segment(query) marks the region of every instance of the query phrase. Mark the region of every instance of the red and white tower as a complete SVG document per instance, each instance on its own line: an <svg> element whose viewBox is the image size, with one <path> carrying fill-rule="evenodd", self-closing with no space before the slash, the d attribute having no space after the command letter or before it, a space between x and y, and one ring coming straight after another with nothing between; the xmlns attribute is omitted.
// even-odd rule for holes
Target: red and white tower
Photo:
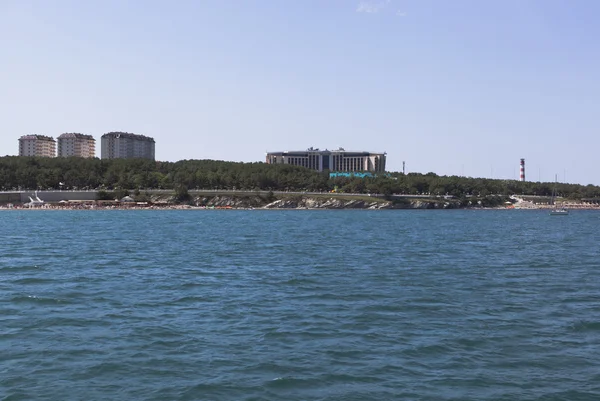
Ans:
<svg viewBox="0 0 600 401"><path fill-rule="evenodd" d="M520 160L520 181L525 181L525 160L526 159L522 158Z"/></svg>

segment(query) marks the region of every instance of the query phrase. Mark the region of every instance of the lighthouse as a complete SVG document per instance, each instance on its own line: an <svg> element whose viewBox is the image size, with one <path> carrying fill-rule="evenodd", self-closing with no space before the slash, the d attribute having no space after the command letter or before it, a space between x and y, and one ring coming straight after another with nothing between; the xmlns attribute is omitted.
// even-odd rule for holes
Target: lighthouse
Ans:
<svg viewBox="0 0 600 401"><path fill-rule="evenodd" d="M520 160L520 181L524 182L525 180L525 160L526 159L522 158Z"/></svg>

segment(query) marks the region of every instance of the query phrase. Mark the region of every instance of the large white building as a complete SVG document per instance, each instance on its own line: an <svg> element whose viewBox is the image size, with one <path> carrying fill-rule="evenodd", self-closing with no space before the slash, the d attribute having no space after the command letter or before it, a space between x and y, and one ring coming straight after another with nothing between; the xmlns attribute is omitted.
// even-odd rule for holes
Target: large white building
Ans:
<svg viewBox="0 0 600 401"><path fill-rule="evenodd" d="M95 139L90 135L86 135L78 133L64 133L57 138L58 146L58 157L69 157L73 156L78 157L91 158L95 157Z"/></svg>
<svg viewBox="0 0 600 401"><path fill-rule="evenodd" d="M343 172L385 172L386 157L386 153L377 153L362 151L347 151L342 148L335 150L325 150L313 149L312 147L304 151L294 151L268 152L266 156L266 163L271 164L285 164L301 166L318 171L325 170Z"/></svg>
<svg viewBox="0 0 600 401"><path fill-rule="evenodd" d="M29 156L52 157L56 157L56 141L52 137L41 135L24 135L19 138L19 156Z"/></svg>
<svg viewBox="0 0 600 401"><path fill-rule="evenodd" d="M155 160L155 141L153 138L142 135L138 135L130 133L120 132L112 132L104 134L101 138L101 155L102 159L124 158L145 158Z"/></svg>

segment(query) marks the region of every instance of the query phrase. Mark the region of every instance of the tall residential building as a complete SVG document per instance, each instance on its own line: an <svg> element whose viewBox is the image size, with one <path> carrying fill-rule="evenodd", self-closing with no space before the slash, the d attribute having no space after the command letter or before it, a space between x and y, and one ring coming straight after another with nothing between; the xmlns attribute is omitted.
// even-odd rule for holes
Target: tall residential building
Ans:
<svg viewBox="0 0 600 401"><path fill-rule="evenodd" d="M375 153L363 151L347 151L342 148L335 150L325 150L313 149L312 147L304 151L296 151L268 152L266 156L266 163L271 164L286 164L302 166L318 171L328 170L342 172L359 172L363 171L376 172L385 172L386 157L386 153Z"/></svg>
<svg viewBox="0 0 600 401"><path fill-rule="evenodd" d="M145 158L155 160L155 141L153 138L142 135L138 135L130 133L120 132L112 132L104 134L101 138L101 155L102 159L122 158Z"/></svg>
<svg viewBox="0 0 600 401"><path fill-rule="evenodd" d="M56 157L56 141L52 137L41 135L24 135L19 138L19 156L29 156L52 157Z"/></svg>
<svg viewBox="0 0 600 401"><path fill-rule="evenodd" d="M86 135L78 133L64 133L57 138L58 152L58 157L71 157L71 156L87 158L91 158L95 157L95 139L90 135Z"/></svg>

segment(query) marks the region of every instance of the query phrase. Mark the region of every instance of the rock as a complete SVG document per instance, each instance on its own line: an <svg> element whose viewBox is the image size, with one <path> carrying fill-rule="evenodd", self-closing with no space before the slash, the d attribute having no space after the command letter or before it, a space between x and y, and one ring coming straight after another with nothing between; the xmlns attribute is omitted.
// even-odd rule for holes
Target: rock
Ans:
<svg viewBox="0 0 600 401"><path fill-rule="evenodd" d="M241 196L229 195L218 195L212 196L204 194L192 199L193 204L202 206L215 207L248 208L283 209L366 209L374 210L385 209L450 209L459 208L460 204L450 201L430 202L417 199L407 199L391 201L374 201L358 199L346 199L342 197L326 197L296 196L269 202L263 197L256 195ZM161 201L174 202L171 195L162 195L151 198L153 202Z"/></svg>
<svg viewBox="0 0 600 401"><path fill-rule="evenodd" d="M264 206L264 208L268 209L283 208L297 208L297 203L293 201L289 200L277 200L275 201L270 203Z"/></svg>
<svg viewBox="0 0 600 401"><path fill-rule="evenodd" d="M316 208L320 207L320 204L316 199L312 198L306 198L305 200L304 198L303 206L309 208Z"/></svg>
<svg viewBox="0 0 600 401"><path fill-rule="evenodd" d="M426 209L430 208L430 203L417 200L413 203L412 204L414 209Z"/></svg>

